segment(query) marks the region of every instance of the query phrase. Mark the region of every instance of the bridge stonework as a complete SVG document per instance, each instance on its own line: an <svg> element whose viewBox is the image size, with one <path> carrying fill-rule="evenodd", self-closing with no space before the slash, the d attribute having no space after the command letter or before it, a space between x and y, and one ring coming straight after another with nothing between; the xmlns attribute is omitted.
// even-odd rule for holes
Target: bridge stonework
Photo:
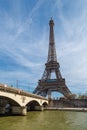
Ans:
<svg viewBox="0 0 87 130"><path fill-rule="evenodd" d="M11 110L12 108L12 113L15 114L19 114L26 115L27 113L27 106L29 111L30 107L29 109L30 106L28 104L32 102L35 102L32 104L36 103L36 105L34 107L35 110L43 110L43 106L44 104L48 104L48 100L45 98L34 94L22 91L18 89L16 89L9 87L4 87L4 85L0 85L0 96L3 100L3 98L7 99L8 103L10 102L11 106L12 104ZM5 111L5 106L3 103L2 112L3 114Z"/></svg>

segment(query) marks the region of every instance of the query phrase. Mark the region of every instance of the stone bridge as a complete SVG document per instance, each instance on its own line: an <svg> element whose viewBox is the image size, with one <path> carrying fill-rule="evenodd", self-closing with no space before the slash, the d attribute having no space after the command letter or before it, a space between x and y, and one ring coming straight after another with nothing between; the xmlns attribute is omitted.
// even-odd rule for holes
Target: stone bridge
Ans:
<svg viewBox="0 0 87 130"><path fill-rule="evenodd" d="M43 110L48 104L48 99L45 98L41 96L38 96L38 95L27 92L26 92L22 90L7 86L8 85L0 84L0 114L4 114L6 112L6 108L10 108L10 112L13 114L17 114L26 115L27 113L27 111L34 110Z"/></svg>

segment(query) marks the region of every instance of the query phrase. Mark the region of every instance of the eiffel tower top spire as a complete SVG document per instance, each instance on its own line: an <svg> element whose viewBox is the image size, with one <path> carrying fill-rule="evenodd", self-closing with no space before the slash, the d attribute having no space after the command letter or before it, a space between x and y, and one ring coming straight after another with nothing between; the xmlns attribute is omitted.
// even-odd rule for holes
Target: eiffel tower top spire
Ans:
<svg viewBox="0 0 87 130"><path fill-rule="evenodd" d="M47 62L53 61L57 61L56 51L55 46L54 33L54 28L53 30L54 22L52 18L51 19L49 22L50 29L49 40L49 46L48 57Z"/></svg>

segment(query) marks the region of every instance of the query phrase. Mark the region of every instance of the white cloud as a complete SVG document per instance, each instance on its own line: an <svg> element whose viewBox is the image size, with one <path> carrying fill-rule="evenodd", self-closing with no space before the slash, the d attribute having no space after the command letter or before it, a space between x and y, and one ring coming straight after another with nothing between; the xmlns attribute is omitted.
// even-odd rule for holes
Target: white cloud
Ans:
<svg viewBox="0 0 87 130"><path fill-rule="evenodd" d="M80 90L78 89L79 85L84 87L84 92L87 88L83 86L87 86L87 66L86 68L87 62L86 58L87 56L87 35L86 37L87 31L87 16L86 18L87 10L85 5L83 9L82 7L82 10L78 16L79 17L75 17L75 13L72 18L66 17L63 11L63 4L62 2L60 8L58 5L59 17L61 22L63 27L62 27L64 32L60 41L57 38L57 43L60 43L57 45L58 51L58 58L60 61L58 62L61 62L61 66L62 72L64 76L68 82L70 86L73 86L73 89L76 85L76 88L79 92ZM71 12L71 16L73 14L74 12Z"/></svg>

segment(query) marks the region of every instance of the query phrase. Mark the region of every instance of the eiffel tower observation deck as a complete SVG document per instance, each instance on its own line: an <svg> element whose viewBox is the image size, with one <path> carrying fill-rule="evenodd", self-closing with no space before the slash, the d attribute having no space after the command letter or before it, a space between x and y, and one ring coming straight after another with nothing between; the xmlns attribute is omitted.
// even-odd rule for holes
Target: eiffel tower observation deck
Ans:
<svg viewBox="0 0 87 130"><path fill-rule="evenodd" d="M71 93L67 86L66 85L64 77L63 79L59 69L60 67L59 63L57 62L57 58L55 45L54 34L54 22L51 17L51 20L49 22L50 29L49 42L49 47L48 54L47 63L45 65L45 69L43 74L41 80L38 81L38 84L33 93L46 97L48 94L48 96L50 95L51 97L51 92L54 92L52 91L58 92L62 94L67 98L70 94L71 96ZM52 73L56 74L55 75L55 78L52 78Z"/></svg>

